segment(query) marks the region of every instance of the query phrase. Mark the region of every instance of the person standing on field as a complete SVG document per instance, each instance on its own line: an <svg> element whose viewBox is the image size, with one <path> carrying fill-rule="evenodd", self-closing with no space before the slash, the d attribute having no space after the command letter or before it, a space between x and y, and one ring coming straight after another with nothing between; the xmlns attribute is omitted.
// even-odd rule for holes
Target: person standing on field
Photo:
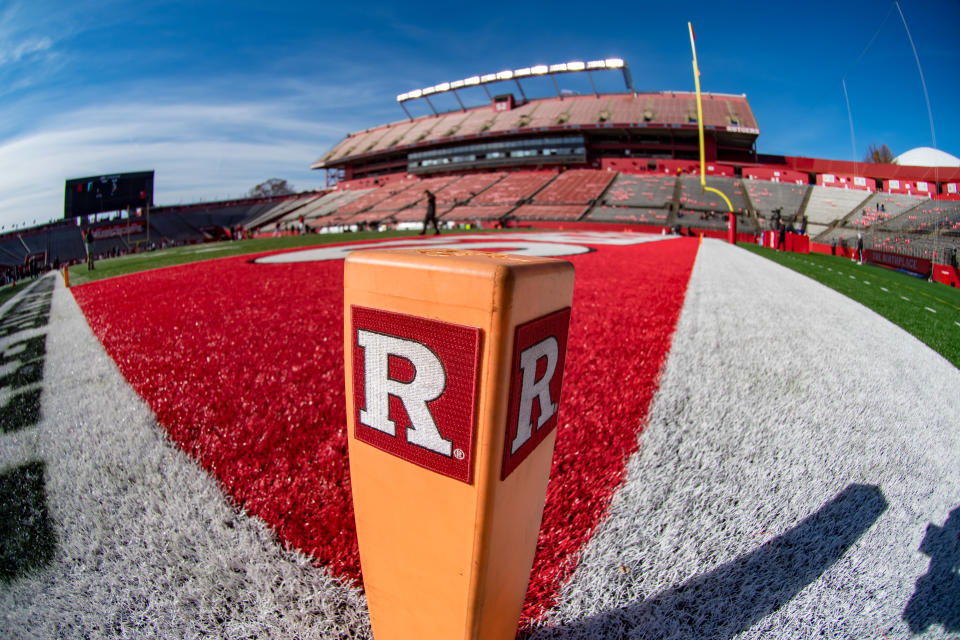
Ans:
<svg viewBox="0 0 960 640"><path fill-rule="evenodd" d="M427 230L428 224L432 224L436 235L440 235L440 232L437 221L436 210L436 199L434 194L430 190L425 190L424 193L426 194L427 202L426 214L423 223L423 229L419 235L425 235Z"/></svg>

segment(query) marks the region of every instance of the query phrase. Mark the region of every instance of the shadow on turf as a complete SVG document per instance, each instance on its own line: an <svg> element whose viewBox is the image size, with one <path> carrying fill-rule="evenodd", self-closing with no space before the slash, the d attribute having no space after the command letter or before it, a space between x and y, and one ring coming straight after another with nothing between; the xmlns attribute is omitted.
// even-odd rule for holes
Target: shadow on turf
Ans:
<svg viewBox="0 0 960 640"><path fill-rule="evenodd" d="M832 566L873 524L889 505L877 486L853 484L849 486L819 510L790 530L751 552L723 565L708 573L694 577L681 585L620 609L605 612L569 625L539 630L538 638L657 638L666 637L726 640L749 628L788 602Z"/></svg>
<svg viewBox="0 0 960 640"><path fill-rule="evenodd" d="M903 613L903 618L908 624L913 633L925 632L932 624L941 624L946 632L960 632L960 576L957 571L960 566L960 507L956 507L950 514L942 528L930 523L919 550L930 557L929 571L916 581L915 591Z"/></svg>

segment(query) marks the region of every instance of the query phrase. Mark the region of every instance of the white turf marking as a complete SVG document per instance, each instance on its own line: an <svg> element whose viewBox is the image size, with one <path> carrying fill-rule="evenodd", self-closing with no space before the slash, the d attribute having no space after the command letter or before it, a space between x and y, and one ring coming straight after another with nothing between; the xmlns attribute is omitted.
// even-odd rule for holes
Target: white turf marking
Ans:
<svg viewBox="0 0 960 640"><path fill-rule="evenodd" d="M50 564L8 583L0 582L0 636L7 638L152 638L238 637L289 640L296 638L370 638L363 593L315 566L305 555L284 550L264 522L238 511L222 493L215 479L172 443L147 406L128 385L92 333L71 294L58 281L48 327L40 422L13 439L0 437L0 451L23 454L44 465L45 501L55 527L56 549ZM11 455L0 455L0 462L12 461Z"/></svg>
<svg viewBox="0 0 960 640"><path fill-rule="evenodd" d="M938 312L934 309L929 307L926 307L924 308L932 313L936 313Z"/></svg>
<svg viewBox="0 0 960 640"><path fill-rule="evenodd" d="M888 289L885 287L881 287L881 289L882 291L887 292L889 293L889 289Z"/></svg>
<svg viewBox="0 0 960 640"><path fill-rule="evenodd" d="M960 497L956 416L960 414L960 370L898 327L833 290L751 254L706 242L699 252L660 387L638 449L627 465L626 477L546 623L531 640L569 640L587 638L734 638L746 640L822 637L873 638L881 627L888 638L914 638L902 614L920 579L930 568L930 557L918 551L930 523L941 528ZM836 555L828 555L827 540L854 523L866 528ZM844 492L873 499L846 503L851 511L823 509ZM783 566L764 558L787 553L790 578L785 578ZM835 337L866 335L883 350L867 348L861 340ZM928 639L945 637L935 623L922 635ZM810 569L814 573L786 587L788 581ZM787 321L804 330L782 332ZM780 597L755 586L770 584Z"/></svg>
<svg viewBox="0 0 960 640"><path fill-rule="evenodd" d="M910 301L910 298L905 296L900 296L903 300L908 301Z"/></svg>
<svg viewBox="0 0 960 640"><path fill-rule="evenodd" d="M864 284L866 285L870 285L871 283L870 281L866 281L865 279Z"/></svg>
<svg viewBox="0 0 960 640"><path fill-rule="evenodd" d="M850 279L854 279L854 280L856 279L854 275L850 275L849 277Z"/></svg>

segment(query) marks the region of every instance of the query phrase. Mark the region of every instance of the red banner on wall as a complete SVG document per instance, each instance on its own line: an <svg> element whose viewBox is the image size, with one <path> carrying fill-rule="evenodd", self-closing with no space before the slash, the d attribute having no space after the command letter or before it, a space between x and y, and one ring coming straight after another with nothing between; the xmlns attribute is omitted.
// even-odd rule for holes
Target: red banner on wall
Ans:
<svg viewBox="0 0 960 640"><path fill-rule="evenodd" d="M145 233L146 226L144 222L131 222L128 224L114 225L90 229L90 232L95 240L99 240L136 234Z"/></svg>
<svg viewBox="0 0 960 640"><path fill-rule="evenodd" d="M929 278L932 268L932 262L928 259L920 258L882 251L868 249L863 251L865 260L870 263L889 268L907 271Z"/></svg>

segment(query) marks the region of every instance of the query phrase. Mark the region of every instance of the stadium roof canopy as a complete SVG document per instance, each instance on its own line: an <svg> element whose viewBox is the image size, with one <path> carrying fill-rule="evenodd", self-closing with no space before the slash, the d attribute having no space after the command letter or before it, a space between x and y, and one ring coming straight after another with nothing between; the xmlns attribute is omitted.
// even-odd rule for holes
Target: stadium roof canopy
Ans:
<svg viewBox="0 0 960 640"><path fill-rule="evenodd" d="M953 155L943 151L929 147L917 147L899 155L894 159L894 163L903 166L938 167L960 167L960 159Z"/></svg>

